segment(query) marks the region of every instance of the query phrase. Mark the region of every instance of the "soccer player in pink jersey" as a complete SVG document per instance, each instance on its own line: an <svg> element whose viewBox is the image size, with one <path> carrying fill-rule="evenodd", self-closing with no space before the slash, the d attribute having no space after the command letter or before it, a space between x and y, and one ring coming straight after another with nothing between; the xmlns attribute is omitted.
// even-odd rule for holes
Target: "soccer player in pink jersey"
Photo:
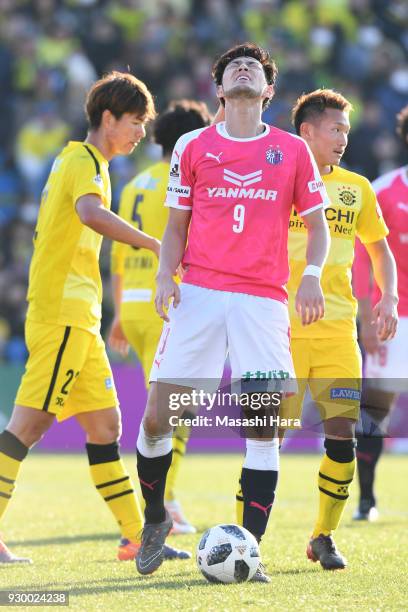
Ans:
<svg viewBox="0 0 408 612"><path fill-rule="evenodd" d="M219 99L225 107L225 121L182 135L173 151L166 204L170 207L169 221L164 236L157 280L156 309L165 322L150 377L151 385L137 443L137 464L142 493L146 504L142 545L135 561L140 574L151 574L161 565L164 540L172 524L163 502L165 483L172 456L171 424L169 418L169 396L196 387L196 381L220 382L225 360L229 353L233 380L254 380L273 370L283 379L294 375L289 343L289 320L285 285L288 278L287 228L293 203L308 229L307 264L297 292L296 307L304 324L310 324L324 316L324 303L319 277L329 246L328 230L323 211L327 198L317 167L307 146L301 138L265 124L261 120L262 111L272 99L277 69L267 52L254 44L246 43L228 50L214 63L213 74ZM250 508L243 525L260 540L265 531L276 488L278 468L278 444L276 439L248 439L241 487ZM172 277L181 262L186 271L181 286L175 283ZM269 582L261 566L254 578L258 581ZM170 414L180 417L182 408Z"/></svg>
<svg viewBox="0 0 408 612"><path fill-rule="evenodd" d="M363 390L362 405L363 431L358 436L357 461L360 489L359 505L353 517L356 520L376 520L378 516L374 491L375 472L377 463L382 451L384 430L389 412L396 401L400 392L408 392L408 164L378 178L373 184L386 223L389 229L388 242L397 264L399 302L398 306L399 322L397 333L393 339L386 342L380 342L372 321L372 305L378 302L379 290L377 286L369 281L372 277L370 260L362 244L357 245L353 276L354 289L359 302L360 340L366 353L365 366L366 383ZM397 130L404 143L408 148L408 105L397 116L398 126Z"/></svg>

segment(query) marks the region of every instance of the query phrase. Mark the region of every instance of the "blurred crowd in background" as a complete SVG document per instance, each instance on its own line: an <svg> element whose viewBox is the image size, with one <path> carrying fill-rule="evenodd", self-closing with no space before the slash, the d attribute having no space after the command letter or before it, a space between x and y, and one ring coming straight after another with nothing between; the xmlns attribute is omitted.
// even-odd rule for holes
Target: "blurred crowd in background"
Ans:
<svg viewBox="0 0 408 612"><path fill-rule="evenodd" d="M217 107L211 74L214 57L234 44L250 40L268 48L280 69L275 98L265 114L264 120L291 131L290 108L299 95L320 86L338 88L354 105L350 143L344 161L346 166L372 179L406 161L402 148L395 134L395 115L408 101L408 2L404 0L25 0L0 0L0 361L19 363L25 360L24 330L25 298L33 232L41 194L53 157L69 139L85 139L86 129L83 107L85 93L94 80L111 69L128 70L144 81L154 93L158 110L163 110L169 100L190 97L204 100L215 113ZM117 206L121 188L135 174L158 158L161 150L146 138L131 157L115 159L111 164L114 210ZM102 257L103 276L107 280L109 273L108 243ZM105 291L105 326L111 321L109 292Z"/></svg>

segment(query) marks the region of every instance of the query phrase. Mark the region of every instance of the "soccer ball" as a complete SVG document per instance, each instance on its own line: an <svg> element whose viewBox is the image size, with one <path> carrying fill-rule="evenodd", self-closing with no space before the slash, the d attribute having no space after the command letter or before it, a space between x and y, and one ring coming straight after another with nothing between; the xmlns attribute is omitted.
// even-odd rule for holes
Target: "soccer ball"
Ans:
<svg viewBox="0 0 408 612"><path fill-rule="evenodd" d="M251 579L255 573L260 563L260 554L258 544L254 536L247 530L240 526L232 524L222 524L211 528L204 533L198 545L196 556L197 564L201 572L209 582L218 583L240 583Z"/></svg>

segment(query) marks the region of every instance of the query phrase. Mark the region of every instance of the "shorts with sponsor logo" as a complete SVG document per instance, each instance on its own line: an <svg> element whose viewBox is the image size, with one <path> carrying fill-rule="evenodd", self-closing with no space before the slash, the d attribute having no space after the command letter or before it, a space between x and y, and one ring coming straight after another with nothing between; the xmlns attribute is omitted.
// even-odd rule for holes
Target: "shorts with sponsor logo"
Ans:
<svg viewBox="0 0 408 612"><path fill-rule="evenodd" d="M361 392L362 359L361 354L357 341L353 337L335 338L292 338L291 343L292 354L298 385L298 393L283 400L279 414L281 418L290 419L300 419L302 410L305 393L308 388L323 421L335 417L343 417L358 420Z"/></svg>
<svg viewBox="0 0 408 612"><path fill-rule="evenodd" d="M16 404L33 408L54 414L62 421L76 414L119 406L112 373L102 337L79 328L37 322L29 320L26 323L25 334L26 342L29 353L25 371L15 400Z"/></svg>
<svg viewBox="0 0 408 612"><path fill-rule="evenodd" d="M371 388L392 393L403 393L408 392L408 317L400 317L398 324L397 332L394 338L381 344L377 352L373 354L366 354L364 373L367 385Z"/></svg>
<svg viewBox="0 0 408 612"><path fill-rule="evenodd" d="M294 373L289 342L289 320L287 308L283 303L273 299L245 294L204 288L182 282L180 286L181 301L177 308L169 307L169 323L164 324L150 375L150 381L161 381L188 387L197 387L197 382L207 389L213 389L217 387L221 379L226 359L229 355L233 381L249 380L272 379L267 391L276 389L272 385L276 379L293 377Z"/></svg>

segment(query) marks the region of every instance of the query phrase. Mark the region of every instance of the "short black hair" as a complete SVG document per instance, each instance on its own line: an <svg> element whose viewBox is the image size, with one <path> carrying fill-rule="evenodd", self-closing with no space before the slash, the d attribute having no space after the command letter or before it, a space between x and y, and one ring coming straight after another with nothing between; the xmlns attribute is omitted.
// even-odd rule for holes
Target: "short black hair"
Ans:
<svg viewBox="0 0 408 612"><path fill-rule="evenodd" d="M222 79L226 67L230 62L239 57L251 57L260 62L263 68L266 80L269 86L275 84L278 70L274 61L266 50L254 43L246 42L245 43L234 46L216 59L212 69L212 76L216 85L222 85ZM270 101L268 98L263 101L263 108L267 107ZM225 101L223 97L220 100L223 105L225 105Z"/></svg>
<svg viewBox="0 0 408 612"><path fill-rule="evenodd" d="M212 117L205 103L193 100L183 99L184 100L171 101L166 110L155 120L153 128L153 136L156 143L162 146L164 156L171 153L178 139L184 134L190 131L208 126L211 124Z"/></svg>
<svg viewBox="0 0 408 612"><path fill-rule="evenodd" d="M401 109L401 110L397 115L397 133L401 138L405 146L408 148L408 143L407 139L408 135L408 105Z"/></svg>
<svg viewBox="0 0 408 612"><path fill-rule="evenodd" d="M331 89L318 89L306 94L304 94L298 98L292 110L292 122L298 135L300 134L300 127L303 122L316 120L322 116L327 108L330 108L347 112L348 113L353 110L352 104L341 94Z"/></svg>

